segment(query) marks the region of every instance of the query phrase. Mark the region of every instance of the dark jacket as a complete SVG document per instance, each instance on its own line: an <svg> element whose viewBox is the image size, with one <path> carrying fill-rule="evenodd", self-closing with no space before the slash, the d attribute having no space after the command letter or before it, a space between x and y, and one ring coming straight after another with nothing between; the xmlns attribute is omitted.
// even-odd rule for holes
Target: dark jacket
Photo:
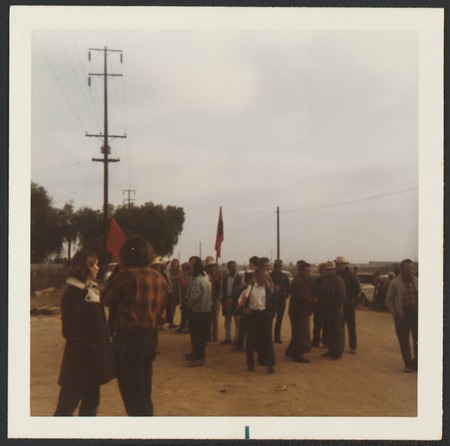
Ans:
<svg viewBox="0 0 450 446"><path fill-rule="evenodd" d="M244 285L242 276L236 273L233 282L231 295L227 296L227 282L230 275L226 273L222 279L221 286L221 293L222 315L225 315L229 312L233 313L237 306L237 302Z"/></svg>
<svg viewBox="0 0 450 446"><path fill-rule="evenodd" d="M87 290L68 285L61 299L62 327L62 333L66 341L58 384L66 386L86 386L106 383L115 377L113 352L103 304L85 301Z"/></svg>
<svg viewBox="0 0 450 446"><path fill-rule="evenodd" d="M286 298L289 296L290 292L291 284L290 286L289 280L287 276L281 272L270 271L270 276L273 284L279 286L280 290L276 292L277 296L280 298Z"/></svg>
<svg viewBox="0 0 450 446"><path fill-rule="evenodd" d="M310 277L305 276L301 274L297 274L294 278L291 287L291 296L289 306L289 316L295 317L296 316L308 316L312 314L313 304L315 300L312 289L312 281Z"/></svg>
<svg viewBox="0 0 450 446"><path fill-rule="evenodd" d="M357 303L360 292L360 285L357 276L347 267L338 273L337 271L337 276L341 278L344 281L346 289L346 299L348 302Z"/></svg>
<svg viewBox="0 0 450 446"><path fill-rule="evenodd" d="M334 274L328 276L324 276L320 284L320 299L322 303L322 308L325 314L336 313L336 312L340 313L343 312L343 306L346 298L346 294L345 283L341 278Z"/></svg>

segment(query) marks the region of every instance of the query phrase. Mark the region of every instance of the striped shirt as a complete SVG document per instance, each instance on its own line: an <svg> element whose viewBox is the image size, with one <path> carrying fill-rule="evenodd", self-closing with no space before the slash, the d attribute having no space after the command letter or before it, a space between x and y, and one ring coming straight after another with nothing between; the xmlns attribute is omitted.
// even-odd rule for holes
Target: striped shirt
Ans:
<svg viewBox="0 0 450 446"><path fill-rule="evenodd" d="M128 268L118 273L105 287L101 294L101 302L105 305L110 307L110 314L113 318L112 325L115 333L128 333L137 330L154 328L157 324L158 319L164 310L168 288L167 282L161 274L149 267L141 267L139 268Z"/></svg>

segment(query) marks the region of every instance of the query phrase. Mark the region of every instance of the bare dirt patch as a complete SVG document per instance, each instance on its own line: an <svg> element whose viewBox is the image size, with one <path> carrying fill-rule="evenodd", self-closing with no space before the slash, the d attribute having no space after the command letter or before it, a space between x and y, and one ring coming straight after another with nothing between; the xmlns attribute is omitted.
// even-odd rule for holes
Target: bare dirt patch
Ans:
<svg viewBox="0 0 450 446"><path fill-rule="evenodd" d="M275 344L276 370L274 374L267 374L265 367L257 367L256 373L249 373L246 368L245 353L233 351L229 345L210 342L206 351L206 362L203 367L187 368L183 355L190 352L190 339L188 334L181 334L166 328L160 332L159 353L154 363L153 382L153 400L156 416L393 416L417 417L417 373L405 374L397 340L390 314L374 312L364 308L357 310L358 352L355 356L345 352L342 360L334 362L320 356L325 350L317 347L308 356L310 364L298 364L283 356L290 337L289 318L284 319L282 332L283 344ZM59 315L31 317L31 396L30 407L32 416L51 416L55 409L59 388L57 382L64 344ZM101 387L101 401L98 416L126 416L116 380ZM223 336L223 320L219 336Z"/></svg>

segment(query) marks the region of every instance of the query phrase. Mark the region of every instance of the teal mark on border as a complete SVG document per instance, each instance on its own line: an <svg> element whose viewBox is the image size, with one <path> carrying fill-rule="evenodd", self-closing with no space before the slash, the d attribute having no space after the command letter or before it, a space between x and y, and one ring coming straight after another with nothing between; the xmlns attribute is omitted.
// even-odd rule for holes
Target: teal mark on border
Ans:
<svg viewBox="0 0 450 446"><path fill-rule="evenodd" d="M249 426L245 426L245 438L246 440L250 439L250 433Z"/></svg>

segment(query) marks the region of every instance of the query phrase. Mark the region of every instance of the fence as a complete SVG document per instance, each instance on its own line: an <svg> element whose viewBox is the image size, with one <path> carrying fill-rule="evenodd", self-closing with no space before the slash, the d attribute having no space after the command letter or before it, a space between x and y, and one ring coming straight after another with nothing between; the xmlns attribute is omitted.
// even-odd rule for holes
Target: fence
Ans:
<svg viewBox="0 0 450 446"><path fill-rule="evenodd" d="M67 269L65 265L57 264L31 264L31 278L30 283L31 293L48 288L53 287L57 288L63 286L66 280Z"/></svg>

